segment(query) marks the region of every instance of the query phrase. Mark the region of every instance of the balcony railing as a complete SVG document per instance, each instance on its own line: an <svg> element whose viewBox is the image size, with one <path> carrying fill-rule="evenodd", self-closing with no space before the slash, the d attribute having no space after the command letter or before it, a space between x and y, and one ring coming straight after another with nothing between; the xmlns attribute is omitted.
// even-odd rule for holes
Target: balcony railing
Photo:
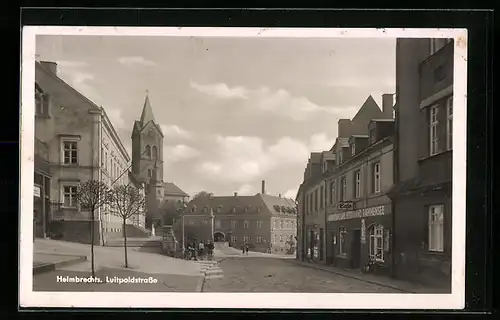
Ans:
<svg viewBox="0 0 500 320"><path fill-rule="evenodd" d="M452 85L453 84L454 62L454 43L452 41L430 56L420 64L420 101L423 101L438 92Z"/></svg>

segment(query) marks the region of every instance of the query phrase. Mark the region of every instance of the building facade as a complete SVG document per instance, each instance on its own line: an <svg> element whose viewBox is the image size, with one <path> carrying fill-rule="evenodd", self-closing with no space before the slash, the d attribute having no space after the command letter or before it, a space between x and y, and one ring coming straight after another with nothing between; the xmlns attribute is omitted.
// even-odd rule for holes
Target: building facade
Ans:
<svg viewBox="0 0 500 320"><path fill-rule="evenodd" d="M199 241L213 240L217 242L228 242L231 247L240 248L243 243L249 244L252 251L264 252L269 251L281 254L295 254L296 224L296 206L294 201L280 196L273 196L267 195L263 192L253 196L240 196L235 193L233 196L214 196L209 194L197 197L188 203L180 218L173 227L177 239L185 239L189 241L195 239Z"/></svg>
<svg viewBox="0 0 500 320"><path fill-rule="evenodd" d="M370 95L352 119L339 119L338 124L338 136L335 143L329 151L312 153L305 170L304 180L299 189L297 198L301 224L298 232L300 236L299 243L300 250L296 257L301 260L311 260L322 263L333 263L332 253L326 249L331 247L332 236L327 233L327 218L333 204L329 203L330 193L341 191L331 190L332 179L338 182L335 178L341 165L350 159L352 150L349 144L350 139L359 139L359 148L364 142L363 138L369 134L369 123L374 119L393 119L393 106L391 93L382 95L383 104L382 110Z"/></svg>
<svg viewBox="0 0 500 320"><path fill-rule="evenodd" d="M44 226L48 226L50 221L50 236L71 241L90 242L89 229L90 212L80 209L76 202L77 185L89 180L104 181L108 183L125 183L126 179L119 176L126 171L130 159L103 108L96 105L57 76L57 64L52 62L36 62L35 83L35 137L38 160L36 166L35 183L40 185L41 178L36 178L43 176L44 206L52 209L45 212L45 221ZM100 208L95 214L94 228L96 232L93 241L97 244L109 237L121 235L120 218L107 214L106 208Z"/></svg>
<svg viewBox="0 0 500 320"><path fill-rule="evenodd" d="M453 76L454 44L452 39L398 39L396 50L396 123L395 146L395 186L390 192L394 208L394 270L397 277L425 282L430 284L451 287L451 261L452 177L453 121Z"/></svg>
<svg viewBox="0 0 500 320"><path fill-rule="evenodd" d="M369 261L374 261L379 266L378 270L389 273L392 260L390 246L392 225L391 210L391 202L385 193L393 186L393 142L394 122L391 118L390 119L372 120L367 129L371 133L367 136L361 135L353 135L348 139L349 158L337 166L334 174L326 178L327 224L327 263L344 268L360 269L367 265Z"/></svg>

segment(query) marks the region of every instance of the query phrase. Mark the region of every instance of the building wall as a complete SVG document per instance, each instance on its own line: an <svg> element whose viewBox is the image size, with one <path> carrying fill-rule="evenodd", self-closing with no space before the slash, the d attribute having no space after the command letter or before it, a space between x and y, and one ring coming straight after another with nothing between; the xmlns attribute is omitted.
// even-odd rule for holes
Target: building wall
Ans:
<svg viewBox="0 0 500 320"><path fill-rule="evenodd" d="M305 220L306 236L305 234L306 242L306 253L311 259L323 262L325 262L326 252L326 237L318 239L320 233L326 234L326 208L325 199L326 185L324 180L317 179L317 181L310 183L308 188L306 188L304 193L306 198L305 201L306 207ZM313 230L315 235L312 240L308 236L310 232L306 230ZM323 190L323 203L321 200L321 190Z"/></svg>
<svg viewBox="0 0 500 320"><path fill-rule="evenodd" d="M276 215L271 216L271 229L270 238L272 246L272 253L285 253L289 250L291 246L296 244L297 228L297 220L296 216Z"/></svg>
<svg viewBox="0 0 500 320"><path fill-rule="evenodd" d="M243 243L245 243L245 237L248 237L246 242L252 246L252 250L256 251L265 252L270 244L271 238L271 224L269 215L264 214L240 215L216 215L214 226L214 233L221 232L225 235L225 240L230 243L231 247L240 248ZM261 221L261 226L259 229L257 221ZM247 221L248 228L245 228L245 221ZM259 241L258 237L263 237Z"/></svg>
<svg viewBox="0 0 500 320"><path fill-rule="evenodd" d="M410 38L412 39L398 38L396 45L396 103L398 110L398 125L401 129L397 132L398 145L398 181L404 181L412 178L418 175L418 145L415 141L416 134L421 128L418 119L420 119L420 92L419 85L420 81L419 70L420 63L429 55L429 39L423 39Z"/></svg>

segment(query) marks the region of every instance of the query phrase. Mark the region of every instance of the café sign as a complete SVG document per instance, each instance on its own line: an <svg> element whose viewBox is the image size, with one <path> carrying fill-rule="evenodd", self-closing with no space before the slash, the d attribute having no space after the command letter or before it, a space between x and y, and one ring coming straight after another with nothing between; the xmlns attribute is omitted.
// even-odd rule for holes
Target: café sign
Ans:
<svg viewBox="0 0 500 320"><path fill-rule="evenodd" d="M381 216L385 214L385 206L376 206L378 207L373 207L361 209L356 210L352 211L341 212L336 214L330 214L328 217L328 221L336 221L347 220L357 218L362 218L376 216Z"/></svg>

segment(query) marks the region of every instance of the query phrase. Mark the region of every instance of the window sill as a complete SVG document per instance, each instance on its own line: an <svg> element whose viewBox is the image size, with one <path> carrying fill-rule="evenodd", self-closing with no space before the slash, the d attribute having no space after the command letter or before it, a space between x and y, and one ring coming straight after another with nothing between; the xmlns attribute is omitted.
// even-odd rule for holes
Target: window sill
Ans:
<svg viewBox="0 0 500 320"><path fill-rule="evenodd" d="M79 167L80 165L78 163L74 164L67 164L63 162L62 161L61 166L68 167Z"/></svg>

